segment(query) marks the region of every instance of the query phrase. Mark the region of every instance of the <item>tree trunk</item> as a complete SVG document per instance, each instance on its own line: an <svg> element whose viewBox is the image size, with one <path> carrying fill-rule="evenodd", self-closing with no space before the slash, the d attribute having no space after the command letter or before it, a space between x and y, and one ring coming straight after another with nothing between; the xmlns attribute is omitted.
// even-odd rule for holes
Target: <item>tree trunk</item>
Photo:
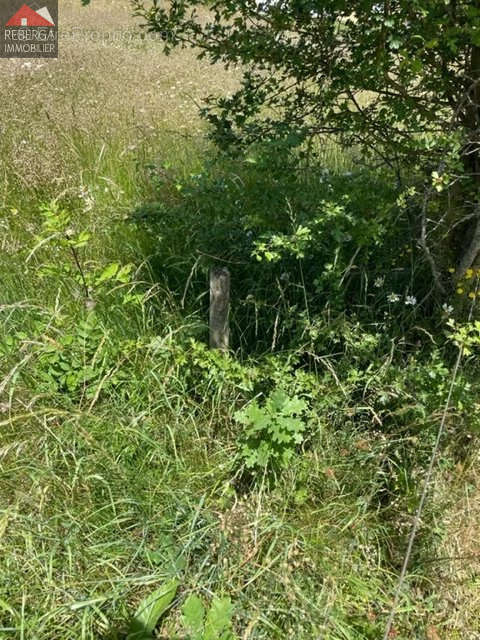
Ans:
<svg viewBox="0 0 480 640"><path fill-rule="evenodd" d="M468 174L472 176L475 187L474 199L475 203L475 220L467 227L464 249L459 257L455 275L457 282L465 275L466 270L473 265L480 251L480 203L479 199L480 183L480 157L479 153L480 137L480 47L474 46L471 53L469 69L466 76L467 89L469 89L468 102L465 112L465 122L468 138L464 153L464 161Z"/></svg>

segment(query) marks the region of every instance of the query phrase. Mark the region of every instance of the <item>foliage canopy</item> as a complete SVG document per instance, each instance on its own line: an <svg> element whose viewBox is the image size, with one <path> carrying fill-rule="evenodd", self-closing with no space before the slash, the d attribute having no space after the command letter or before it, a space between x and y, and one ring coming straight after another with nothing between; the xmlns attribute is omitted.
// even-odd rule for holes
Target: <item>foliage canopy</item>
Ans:
<svg viewBox="0 0 480 640"><path fill-rule="evenodd" d="M272 138L285 138L298 143L318 135L332 135L343 144L360 148L364 159L379 159L394 171L401 186L415 174L417 187L409 192L410 201L416 200L417 215L415 232L431 268L436 289L445 289L436 260L450 246L455 261L457 280L473 264L480 248L477 201L480 75L480 3L476 0L355 0L282 0L258 3L253 0L174 0L164 3L133 0L136 14L143 17L149 30L161 33L167 54L177 46L195 48L200 58L243 69L240 88L231 96L210 97L204 113L214 127L214 137L221 146L232 146ZM437 204L448 200L448 210Z"/></svg>

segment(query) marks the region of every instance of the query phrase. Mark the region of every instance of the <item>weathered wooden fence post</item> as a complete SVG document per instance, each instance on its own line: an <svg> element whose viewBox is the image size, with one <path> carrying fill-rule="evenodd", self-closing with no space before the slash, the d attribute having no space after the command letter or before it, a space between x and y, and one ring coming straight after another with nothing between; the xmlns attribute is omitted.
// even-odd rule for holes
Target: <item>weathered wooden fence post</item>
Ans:
<svg viewBox="0 0 480 640"><path fill-rule="evenodd" d="M213 267L210 271L210 307L209 316L210 338L210 349L220 349L227 352L229 348L229 314L230 292L230 275L229 270L225 267Z"/></svg>

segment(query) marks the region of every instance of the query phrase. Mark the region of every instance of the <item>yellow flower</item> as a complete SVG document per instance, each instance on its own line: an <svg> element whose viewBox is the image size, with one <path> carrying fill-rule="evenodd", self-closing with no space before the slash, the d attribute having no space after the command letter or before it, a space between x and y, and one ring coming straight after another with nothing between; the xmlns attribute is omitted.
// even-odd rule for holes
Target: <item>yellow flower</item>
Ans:
<svg viewBox="0 0 480 640"><path fill-rule="evenodd" d="M472 277L474 273L473 269L469 268L466 272L466 278L468 279L472 278Z"/></svg>
<svg viewBox="0 0 480 640"><path fill-rule="evenodd" d="M452 267L451 266L448 270L448 272L453 274L454 272L455 274L455 269Z"/></svg>
<svg viewBox="0 0 480 640"><path fill-rule="evenodd" d="M463 294L464 292L463 288L457 288L457 294Z"/></svg>
<svg viewBox="0 0 480 640"><path fill-rule="evenodd" d="M474 292L470 292L469 294L469 298L473 300L476 298L476 294Z"/></svg>

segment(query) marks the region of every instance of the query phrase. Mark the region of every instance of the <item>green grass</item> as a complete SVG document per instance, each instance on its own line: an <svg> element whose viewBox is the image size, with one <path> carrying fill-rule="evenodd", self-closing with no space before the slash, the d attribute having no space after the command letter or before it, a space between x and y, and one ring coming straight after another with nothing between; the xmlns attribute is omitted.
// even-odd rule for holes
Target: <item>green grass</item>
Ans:
<svg viewBox="0 0 480 640"><path fill-rule="evenodd" d="M195 415L175 415L145 404L145 416L107 413L67 415L52 410L21 419L22 433L17 427L4 437L3 489L16 500L5 512L8 521L1 543L14 551L4 561L3 598L11 609L3 624L14 626L18 637L53 638L78 638L115 637L115 629L121 630L133 611L136 599L182 566L182 596L191 589L205 594L226 593L231 596L246 626L255 618L256 637L279 637L291 626L299 637L313 637L320 632L334 637L355 637L350 618L385 595L385 582L368 574L368 563L375 565L375 540L368 540L368 530L351 536L351 522L362 528L372 519L350 497L341 495L325 474L324 462L309 456L310 478L314 490L302 508L295 503L296 477L303 469L292 470L273 495L255 491L238 502L231 485L230 453L224 443L212 444L213 435L204 416L199 426ZM320 503L314 493L333 493L327 504ZM28 464L19 461L28 449ZM361 572L354 570L355 563L365 567Z"/></svg>

